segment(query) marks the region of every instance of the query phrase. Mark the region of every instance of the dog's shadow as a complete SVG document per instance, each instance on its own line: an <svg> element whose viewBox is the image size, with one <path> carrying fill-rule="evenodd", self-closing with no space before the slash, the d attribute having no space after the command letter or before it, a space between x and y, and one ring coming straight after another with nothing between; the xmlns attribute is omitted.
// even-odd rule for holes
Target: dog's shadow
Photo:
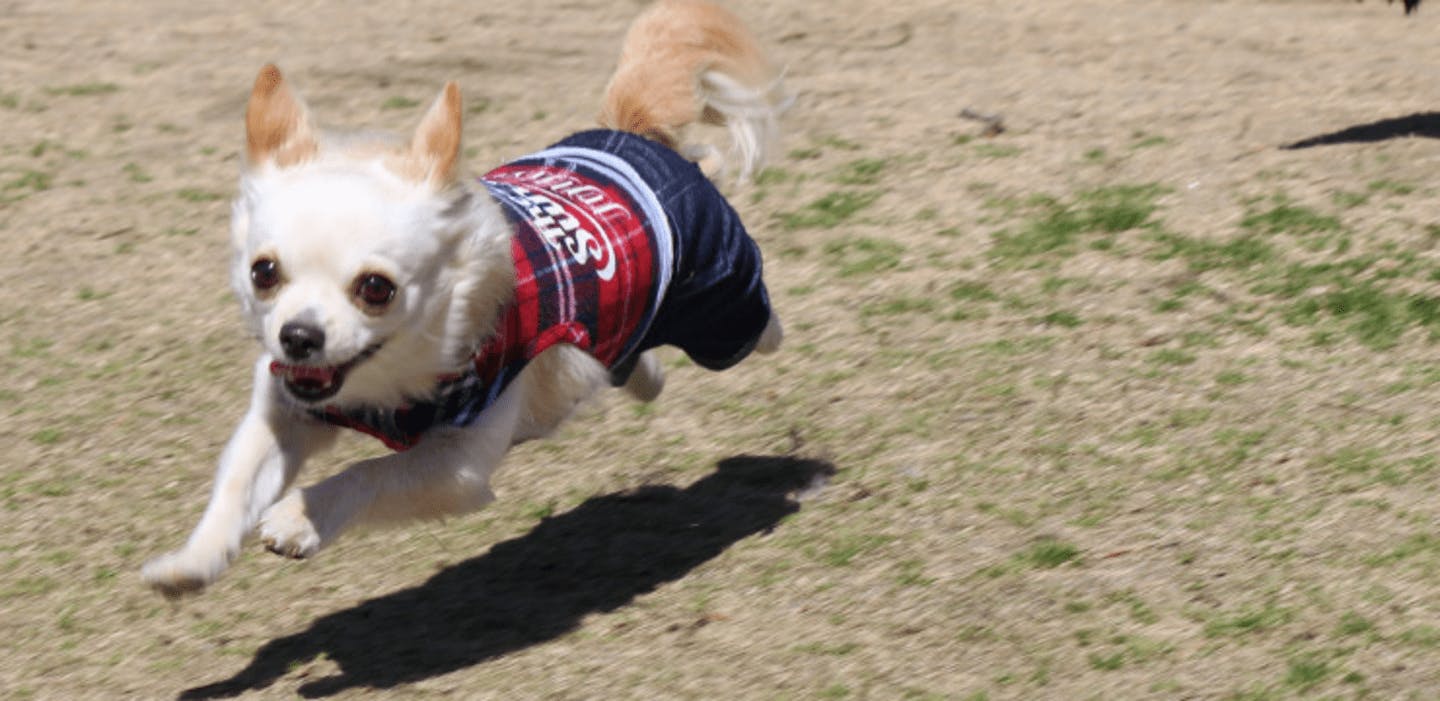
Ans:
<svg viewBox="0 0 1440 701"><path fill-rule="evenodd" d="M782 518L800 509L794 493L818 485L835 470L826 462L801 458L738 456L721 461L716 471L686 488L652 486L591 498L573 510L545 519L526 535L496 544L489 552L445 569L418 586L380 597L318 619L307 630L265 643L247 667L230 678L182 692L182 700L226 697L269 686L290 670L323 654L340 666L340 674L304 683L298 691L305 697L323 697L356 687L386 688L440 675L558 637L576 628L584 615L614 610L662 584L679 578L741 539L774 528Z"/></svg>
<svg viewBox="0 0 1440 701"><path fill-rule="evenodd" d="M1318 135L1280 146L1284 150L1295 150L1330 145L1353 143L1371 143L1396 138L1413 137L1440 138L1440 112L1424 112L1352 126L1338 131Z"/></svg>

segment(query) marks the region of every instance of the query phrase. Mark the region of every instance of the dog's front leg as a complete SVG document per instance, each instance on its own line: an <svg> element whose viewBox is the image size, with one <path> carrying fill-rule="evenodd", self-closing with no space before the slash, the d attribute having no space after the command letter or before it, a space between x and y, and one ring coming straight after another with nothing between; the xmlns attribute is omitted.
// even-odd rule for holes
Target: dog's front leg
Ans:
<svg viewBox="0 0 1440 701"><path fill-rule="evenodd" d="M520 411L524 392L517 381L472 426L463 429L448 427L432 429L418 445L404 452L361 461L310 487L293 490L263 514L259 528L260 540L274 553L293 558L307 558L334 541L344 531L355 526L370 526L467 513L486 505L495 498L488 483L520 427Z"/></svg>
<svg viewBox="0 0 1440 701"><path fill-rule="evenodd" d="M244 536L253 528L260 516L292 482L307 457L331 442L336 430L285 409L277 403L267 355L257 364L251 406L221 455L210 501L196 528L183 548L148 561L141 572L147 584L170 597L200 590L216 580L237 556Z"/></svg>

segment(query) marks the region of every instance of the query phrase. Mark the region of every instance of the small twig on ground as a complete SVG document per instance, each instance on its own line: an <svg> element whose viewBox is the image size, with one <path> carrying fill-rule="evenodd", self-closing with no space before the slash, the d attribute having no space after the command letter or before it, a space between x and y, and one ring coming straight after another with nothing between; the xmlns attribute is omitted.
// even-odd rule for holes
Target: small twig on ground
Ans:
<svg viewBox="0 0 1440 701"><path fill-rule="evenodd" d="M997 136L1005 131L1005 127L1003 123L1003 117L998 114L991 115L982 113L969 108L965 108L960 113L960 117L984 123L985 127L982 132L983 136L990 137Z"/></svg>

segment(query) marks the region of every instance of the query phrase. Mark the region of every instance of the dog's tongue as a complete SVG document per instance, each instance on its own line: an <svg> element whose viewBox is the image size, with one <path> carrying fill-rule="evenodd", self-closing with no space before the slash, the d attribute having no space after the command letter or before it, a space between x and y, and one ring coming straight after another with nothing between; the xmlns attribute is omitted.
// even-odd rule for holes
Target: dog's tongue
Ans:
<svg viewBox="0 0 1440 701"><path fill-rule="evenodd" d="M336 368L326 367L289 365L273 360L270 366L270 372L274 375L283 377L293 383L313 384L319 386L325 386L330 384L334 381L336 374Z"/></svg>

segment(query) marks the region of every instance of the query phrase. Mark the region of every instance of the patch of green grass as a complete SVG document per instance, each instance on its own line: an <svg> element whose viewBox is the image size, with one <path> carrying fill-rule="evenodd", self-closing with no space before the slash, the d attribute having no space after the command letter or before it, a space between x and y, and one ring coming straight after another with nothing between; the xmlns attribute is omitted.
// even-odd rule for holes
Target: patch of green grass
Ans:
<svg viewBox="0 0 1440 701"><path fill-rule="evenodd" d="M1388 565L1422 556L1428 556L1431 560L1440 555L1440 537L1426 532L1409 536L1386 552L1366 557L1366 564L1373 566L1381 566Z"/></svg>
<svg viewBox="0 0 1440 701"><path fill-rule="evenodd" d="M1342 229L1342 223L1337 217L1320 213L1312 208L1292 203L1289 199L1282 196L1277 196L1271 199L1272 207L1259 211L1252 211L1241 220L1241 228L1269 235L1285 234L1301 236L1314 233L1336 232Z"/></svg>
<svg viewBox="0 0 1440 701"><path fill-rule="evenodd" d="M1210 637L1236 636L1269 630L1289 623L1295 617L1292 610L1269 603L1260 607L1247 609L1231 614L1218 614L1205 623L1204 634Z"/></svg>
<svg viewBox="0 0 1440 701"><path fill-rule="evenodd" d="M1161 135L1151 134L1141 131L1137 131L1132 136L1134 140L1129 147L1133 150L1137 150L1159 146L1169 143L1169 139Z"/></svg>
<svg viewBox="0 0 1440 701"><path fill-rule="evenodd" d="M856 214L872 205L882 194L878 192L838 191L826 195L809 203L799 210L792 212L783 212L778 215L781 226L789 230L809 228L833 228L852 219Z"/></svg>
<svg viewBox="0 0 1440 701"><path fill-rule="evenodd" d="M1333 203L1338 207L1345 209L1349 209L1364 205L1369 201L1371 197L1369 193L1345 191L1344 190L1333 193L1331 198Z"/></svg>
<svg viewBox="0 0 1440 701"><path fill-rule="evenodd" d="M1321 457L1319 463L1344 474L1361 475L1374 474L1382 468L1381 452L1374 448L1363 448L1347 447Z"/></svg>
<svg viewBox="0 0 1440 701"><path fill-rule="evenodd" d="M1179 257L1185 260L1190 270L1197 273L1220 269L1243 270L1276 260L1278 256L1273 247L1255 235L1245 235L1221 242L1208 241L1170 232L1158 232L1150 239L1156 246L1149 255L1154 259L1163 260Z"/></svg>
<svg viewBox="0 0 1440 701"><path fill-rule="evenodd" d="M1036 337L1004 338L975 345L976 349L984 353L1004 357L1014 357L1039 352L1044 352L1053 348L1056 342L1056 338L1048 336L1034 336Z"/></svg>
<svg viewBox="0 0 1440 701"><path fill-rule="evenodd" d="M899 571L896 577L896 582L904 586L928 586L934 583L936 578L924 576L924 563L917 559L909 559L899 563L897 567Z"/></svg>
<svg viewBox="0 0 1440 701"><path fill-rule="evenodd" d="M888 536L865 533L857 533L840 536L832 540L824 550L819 553L821 561L833 567L842 567L850 565L856 558L879 548L893 539Z"/></svg>
<svg viewBox="0 0 1440 701"><path fill-rule="evenodd" d="M1072 203L1045 196L1034 197L1024 203L996 203L1001 207L1011 210L1028 210L1029 216L1019 227L995 232L989 256L1000 259L1021 259L1055 253L1072 252L1080 238L1087 234L1113 234L1154 225L1152 218L1158 207L1156 200L1164 189L1156 185L1116 185L1089 190L1077 194Z"/></svg>
<svg viewBox="0 0 1440 701"><path fill-rule="evenodd" d="M51 479L27 485L27 490L35 495L45 497L63 497L73 494L75 490L75 486L70 482L63 479Z"/></svg>
<svg viewBox="0 0 1440 701"><path fill-rule="evenodd" d="M1166 191L1162 186L1152 185L1122 185L1102 187L1081 193L1078 197L1088 227L1100 231L1115 233L1143 227L1149 224L1152 216L1158 208L1156 199Z"/></svg>
<svg viewBox="0 0 1440 701"><path fill-rule="evenodd" d="M992 502L980 502L975 505L976 510L981 513L995 516L1013 525L1025 528L1032 526L1035 521L1035 517L1020 508L1006 508ZM1017 554L1016 559L1020 558Z"/></svg>
<svg viewBox="0 0 1440 701"><path fill-rule="evenodd" d="M1107 603L1126 605L1129 612L1131 619L1138 623L1148 625L1158 622L1159 618L1151 606L1147 603L1133 590L1127 590L1113 593L1106 595Z"/></svg>
<svg viewBox="0 0 1440 701"><path fill-rule="evenodd" d="M1086 223L1076 212L1055 200L1042 205L1042 211L1025 222L1018 231L1003 230L994 234L989 254L994 258L1007 259L1026 258L1056 252L1065 252L1072 248L1077 238L1088 231Z"/></svg>
<svg viewBox="0 0 1440 701"><path fill-rule="evenodd" d="M1118 651L1109 655L1093 652L1086 656L1091 668L1102 671L1112 671L1120 669L1124 666L1125 660L1123 651Z"/></svg>
<svg viewBox="0 0 1440 701"><path fill-rule="evenodd" d="M1407 644L1425 648L1440 648L1440 627L1430 624L1420 624L1403 632L1398 636L1399 640Z"/></svg>
<svg viewBox="0 0 1440 701"><path fill-rule="evenodd" d="M176 194L179 198L188 202L197 203L203 203L216 201L224 199L224 195L217 193L196 188L181 188Z"/></svg>
<svg viewBox="0 0 1440 701"><path fill-rule="evenodd" d="M827 262L835 268L839 277L849 277L882 272L899 268L904 247L893 241L864 237L848 237L835 241L828 242L823 249Z"/></svg>
<svg viewBox="0 0 1440 701"><path fill-rule="evenodd" d="M797 645L791 650L807 654L829 656L844 656L854 652L862 647L859 643L850 642L842 643L831 643L814 642Z"/></svg>
<svg viewBox="0 0 1440 701"><path fill-rule="evenodd" d="M754 176L753 182L756 186L763 187L785 183L795 179L794 174L782 168L772 166L763 169Z"/></svg>
<svg viewBox="0 0 1440 701"><path fill-rule="evenodd" d="M867 158L852 161L844 165L840 171L831 178L837 183L849 185L873 185L879 183L887 162L886 160L877 158Z"/></svg>
<svg viewBox="0 0 1440 701"><path fill-rule="evenodd" d="M31 436L31 441L39 445L53 445L59 442L64 437L64 433L60 429L52 428L45 428L34 432Z"/></svg>
<svg viewBox="0 0 1440 701"><path fill-rule="evenodd" d="M1353 611L1350 611L1343 614L1335 630L1336 636L1353 636L1369 632L1374 630L1374 623L1368 619Z"/></svg>
<svg viewBox="0 0 1440 701"><path fill-rule="evenodd" d="M37 192L50 189L53 182L53 176L44 172L32 170L26 170L14 179L4 184L3 190L29 190Z"/></svg>
<svg viewBox="0 0 1440 701"><path fill-rule="evenodd" d="M153 181L153 177L146 172L137 164L132 162L126 164L122 169L130 181L136 183L145 183Z"/></svg>
<svg viewBox="0 0 1440 701"><path fill-rule="evenodd" d="M522 507L523 512L526 517L533 520L543 520L552 516L556 513L558 506L558 502L552 499L542 502L527 502Z"/></svg>
<svg viewBox="0 0 1440 701"><path fill-rule="evenodd" d="M934 311L935 303L934 299L923 297L900 297L879 302L869 303L862 306L860 312L862 317L885 316L893 316L917 313L926 313Z"/></svg>
<svg viewBox="0 0 1440 701"><path fill-rule="evenodd" d="M380 107L384 110L407 109L413 108L419 106L421 101L402 96L392 96L383 101Z"/></svg>
<svg viewBox="0 0 1440 701"><path fill-rule="evenodd" d="M1060 310L1056 310L1041 316L1036 319L1037 322L1049 326L1060 326L1066 328L1074 328L1080 326L1083 322L1079 316L1071 312Z"/></svg>
<svg viewBox="0 0 1440 701"><path fill-rule="evenodd" d="M11 352L15 357L24 358L41 358L46 356L54 344L54 340L43 338L33 338L26 340L12 340Z"/></svg>
<svg viewBox="0 0 1440 701"><path fill-rule="evenodd" d="M1076 560L1080 557L1080 550L1077 546L1052 537L1045 537L1035 542L1025 551L1020 556L1022 560L1037 568L1054 568Z"/></svg>
<svg viewBox="0 0 1440 701"><path fill-rule="evenodd" d="M1375 350L1386 350L1397 345L1408 327L1417 326L1428 330L1432 338L1440 336L1440 298L1416 293L1408 294L1390 292L1371 280L1339 275L1333 269L1315 270L1331 266L1292 266L1281 280L1281 293L1293 291L1307 280L1327 285L1318 293L1309 293L1292 302L1284 311L1283 319L1292 325L1315 325L1328 318L1340 322L1343 330L1360 343ZM1257 289L1266 290L1278 289L1273 283ZM1314 290L1316 285L1304 289Z"/></svg>
<svg viewBox="0 0 1440 701"><path fill-rule="evenodd" d="M1149 358L1151 362L1159 365L1180 366L1193 364L1197 359L1196 355L1180 349L1163 348L1152 352Z"/></svg>
<svg viewBox="0 0 1440 701"><path fill-rule="evenodd" d="M1368 183L1367 188L1368 192L1395 195L1408 195L1414 193L1418 188L1415 184L1385 179L1380 179Z"/></svg>
<svg viewBox="0 0 1440 701"><path fill-rule="evenodd" d="M53 591L59 587L60 583L49 577L36 575L23 577L13 582L0 591L0 600L13 597L41 595Z"/></svg>
<svg viewBox="0 0 1440 701"><path fill-rule="evenodd" d="M966 301L985 302L998 300L1000 298L985 282L962 280L952 285L948 292L951 299L958 301Z"/></svg>
<svg viewBox="0 0 1440 701"><path fill-rule="evenodd" d="M1287 670L1284 680L1285 685L1295 688L1302 692L1308 691L1326 679L1334 670L1329 661L1323 659L1317 655L1311 654L1297 657L1289 661Z"/></svg>
<svg viewBox="0 0 1440 701"><path fill-rule="evenodd" d="M861 149L861 144L835 135L828 135L815 140L816 144L821 147L826 147L842 151L857 151Z"/></svg>
<svg viewBox="0 0 1440 701"><path fill-rule="evenodd" d="M92 96L109 94L119 91L120 87L116 83L104 82L91 82L57 87L47 88L46 92L51 95L62 96Z"/></svg>

